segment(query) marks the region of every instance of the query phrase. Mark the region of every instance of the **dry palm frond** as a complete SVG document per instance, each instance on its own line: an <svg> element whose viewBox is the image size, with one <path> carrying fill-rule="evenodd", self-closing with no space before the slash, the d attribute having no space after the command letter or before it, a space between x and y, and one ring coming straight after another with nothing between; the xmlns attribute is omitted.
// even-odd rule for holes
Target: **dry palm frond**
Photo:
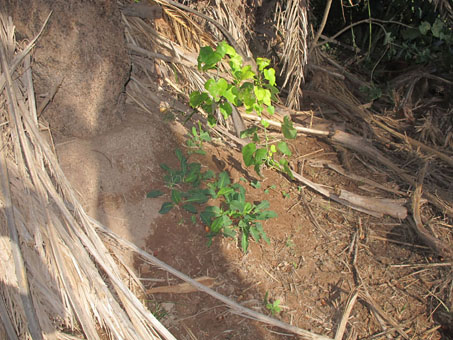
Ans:
<svg viewBox="0 0 453 340"><path fill-rule="evenodd" d="M189 16L187 12L180 8L180 4L164 0L156 0L156 3L162 6L164 14L164 21L169 27L165 26L160 29L159 24L157 24L156 30L162 35L170 39L176 40L178 44L192 50L198 50L203 45L212 44L213 39L202 30L199 23Z"/></svg>
<svg viewBox="0 0 453 340"><path fill-rule="evenodd" d="M245 33L251 30L248 28L245 16L245 12L242 5L240 1L230 1L228 2L216 0L216 6L212 8L212 16L224 27L231 33L231 35L244 54L243 57L248 59L252 58L252 54L250 51L248 44L244 35ZM240 52L238 49L238 53Z"/></svg>
<svg viewBox="0 0 453 340"><path fill-rule="evenodd" d="M289 108L299 109L300 105L300 98L302 94L301 86L304 80L304 67L307 62L307 44L308 34L307 28L308 24L307 11L307 4L305 0L288 0L284 11L280 4L277 8L277 20L278 24L277 31L282 30L284 37L284 43L282 59L283 63L281 74L286 74L283 87L288 89L288 94L286 104Z"/></svg>
<svg viewBox="0 0 453 340"><path fill-rule="evenodd" d="M54 154L40 133L37 123L32 79L29 59L21 67L20 62L30 50L35 40L22 52L17 45L11 46L15 39L3 37L13 37L13 24L0 16L2 43L1 49L2 73L0 78L2 131L1 195L0 200L2 207L0 230L0 282L0 314L11 338L58 339L74 339L73 333L93 340L103 337L123 339L175 339L172 335L160 324L131 291L129 276L113 255L117 250L109 249L97 233L97 229L86 214L62 171ZM140 282L135 280L133 285L142 289Z"/></svg>
<svg viewBox="0 0 453 340"><path fill-rule="evenodd" d="M449 18L450 22L453 22L453 9L452 4L450 0L434 0L433 2L436 9L438 9L442 16L447 17Z"/></svg>

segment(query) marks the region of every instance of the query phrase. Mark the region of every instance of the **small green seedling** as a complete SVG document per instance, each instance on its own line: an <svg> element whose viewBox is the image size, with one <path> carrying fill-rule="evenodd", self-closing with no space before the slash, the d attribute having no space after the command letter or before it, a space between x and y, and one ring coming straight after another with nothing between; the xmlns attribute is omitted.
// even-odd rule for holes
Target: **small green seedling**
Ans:
<svg viewBox="0 0 453 340"><path fill-rule="evenodd" d="M264 191L265 194L269 194L270 189L271 190L275 190L276 189L276 185L272 185L270 186L264 190Z"/></svg>
<svg viewBox="0 0 453 340"><path fill-rule="evenodd" d="M268 299L268 292L266 292L264 300L264 303L266 307L271 313L273 315L275 315L281 312L280 304L280 300L275 300L272 302L271 303Z"/></svg>
<svg viewBox="0 0 453 340"><path fill-rule="evenodd" d="M261 183L258 181L253 181L249 184L254 188L257 189L261 188Z"/></svg>
<svg viewBox="0 0 453 340"><path fill-rule="evenodd" d="M198 120L198 130L194 125L191 130L191 134L189 134L189 138L187 139L186 144L189 148L189 152L188 150L189 155L194 153L198 154L205 155L206 153L203 148L203 143L207 142L211 142L211 138L209 132L204 130L203 129L201 124Z"/></svg>

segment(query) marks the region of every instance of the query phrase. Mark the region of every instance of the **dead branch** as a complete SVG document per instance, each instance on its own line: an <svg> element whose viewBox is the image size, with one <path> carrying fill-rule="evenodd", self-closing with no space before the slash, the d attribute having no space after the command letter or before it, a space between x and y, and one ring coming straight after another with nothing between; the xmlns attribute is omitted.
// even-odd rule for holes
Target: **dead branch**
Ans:
<svg viewBox="0 0 453 340"><path fill-rule="evenodd" d="M379 151L363 139L363 138L349 134L345 132L336 130L331 138L332 142L338 143L358 153L360 153L382 164L394 172L398 176L406 182L415 187L416 183L415 178L402 170L387 158L382 155ZM453 208L440 200L437 196L427 192L424 192L424 196L434 205L451 216L453 216Z"/></svg>
<svg viewBox="0 0 453 340"><path fill-rule="evenodd" d="M453 252L450 246L446 244L429 234L427 232L423 226L420 210L421 206L421 201L423 182L428 166L428 161L422 169L419 174L417 178L417 185L412 198L413 219L413 223L411 223L417 235L421 238L423 242L431 248L435 253L440 255L445 258L449 259L453 259Z"/></svg>

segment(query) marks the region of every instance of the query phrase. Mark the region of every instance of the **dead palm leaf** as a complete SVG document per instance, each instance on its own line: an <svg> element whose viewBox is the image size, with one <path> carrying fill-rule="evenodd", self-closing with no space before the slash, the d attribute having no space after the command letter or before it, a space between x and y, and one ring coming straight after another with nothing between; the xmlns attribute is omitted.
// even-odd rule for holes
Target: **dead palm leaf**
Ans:
<svg viewBox="0 0 453 340"><path fill-rule="evenodd" d="M308 33L307 28L308 24L307 17L307 5L305 0L289 0L286 4L286 9L283 9L282 5L278 3L276 12L277 22L277 31L283 32L283 51L282 56L283 66L281 70L281 75L286 74L282 88L288 88L288 95L286 101L286 105L291 108L298 109L300 106L300 98L302 94L301 86L304 80L304 67L307 62L307 43Z"/></svg>
<svg viewBox="0 0 453 340"><path fill-rule="evenodd" d="M128 339L175 339L142 304L130 289L130 276L117 263L113 254L120 250L110 250L99 236L97 226L89 219L64 175L54 154L38 129L30 64L27 60L23 66L19 60L27 58L28 48L21 52L18 46L3 48L5 44L11 44L15 40L2 38L1 55L3 72L0 78L2 130L1 195L0 200L3 208L1 216L0 235L10 235L10 237L0 237L1 258L0 265L0 314L11 338L58 339L75 339L70 333L92 339L99 339L103 333L110 338ZM13 37L13 29L11 22L0 17L1 37ZM139 280L134 280L133 285L142 288Z"/></svg>

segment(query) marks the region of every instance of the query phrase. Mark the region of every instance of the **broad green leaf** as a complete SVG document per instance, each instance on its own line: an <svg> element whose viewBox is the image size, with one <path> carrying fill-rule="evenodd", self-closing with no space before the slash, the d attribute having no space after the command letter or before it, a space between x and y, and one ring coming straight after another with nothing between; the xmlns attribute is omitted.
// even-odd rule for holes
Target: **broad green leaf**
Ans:
<svg viewBox="0 0 453 340"><path fill-rule="evenodd" d="M217 121L215 117L211 112L209 115L208 113L208 124L211 128L212 127L216 126L217 122ZM212 107L210 107L211 109L212 112ZM208 112L207 110L204 111Z"/></svg>
<svg viewBox="0 0 453 340"><path fill-rule="evenodd" d="M159 211L160 214L164 214L168 213L173 207L175 205L171 202L167 202L163 203L160 210Z"/></svg>
<svg viewBox="0 0 453 340"><path fill-rule="evenodd" d="M230 56L230 62L229 62L231 69L232 67L233 74L238 71L241 70L243 61L241 56L237 54L236 55Z"/></svg>
<svg viewBox="0 0 453 340"><path fill-rule="evenodd" d="M439 38L441 37L441 34L444 27L444 24L441 19L437 18L436 19L433 25L432 26L431 30L434 37Z"/></svg>
<svg viewBox="0 0 453 340"><path fill-rule="evenodd" d="M220 189L217 193L217 197L224 195L226 196L226 195L230 194L235 191L230 187L226 186L228 187L224 187Z"/></svg>
<svg viewBox="0 0 453 340"><path fill-rule="evenodd" d="M191 183L195 186L199 186L201 165L200 163L190 163L189 166L189 170L187 175L185 176L184 181L186 183Z"/></svg>
<svg viewBox="0 0 453 340"><path fill-rule="evenodd" d="M225 79L221 78L217 81L211 78L211 79L207 80L205 84L205 88L211 95L214 99L217 103L220 99L220 97L224 94L228 87L228 83Z"/></svg>
<svg viewBox="0 0 453 340"><path fill-rule="evenodd" d="M205 102L205 103L201 105L201 107L204 111L208 113L208 116L215 117L212 115L213 111L213 103L210 97L209 100ZM208 117L208 121L209 119L209 117Z"/></svg>
<svg viewBox="0 0 453 340"><path fill-rule="evenodd" d="M250 233L251 235L254 239L254 240L258 242L260 239L260 234L256 228L256 227L252 226L250 229Z"/></svg>
<svg viewBox="0 0 453 340"><path fill-rule="evenodd" d="M228 55L231 57L233 57L238 54L237 53L235 49L230 45L224 41L223 41L218 44L216 51L218 50L219 53L223 53Z"/></svg>
<svg viewBox="0 0 453 340"><path fill-rule="evenodd" d="M277 144L277 146L278 150L283 153L283 154L287 156L291 156L292 155L291 151L288 146L286 142L282 141Z"/></svg>
<svg viewBox="0 0 453 340"><path fill-rule="evenodd" d="M185 161L187 161L185 157L180 149L176 149L175 152L176 156L180 162L182 164L187 162Z"/></svg>
<svg viewBox="0 0 453 340"><path fill-rule="evenodd" d="M244 104L247 110L253 110L253 106L256 102L256 98L254 92L254 86L252 83L246 82L241 85L238 95L239 98Z"/></svg>
<svg viewBox="0 0 453 340"><path fill-rule="evenodd" d="M274 144L270 146L270 152L272 153L276 153L277 151L277 149L275 145Z"/></svg>
<svg viewBox="0 0 453 340"><path fill-rule="evenodd" d="M214 50L209 46L205 46L200 49L200 51L199 55L197 59L198 63L198 68L200 68L202 63L206 63L206 61L214 52Z"/></svg>
<svg viewBox="0 0 453 340"><path fill-rule="evenodd" d="M247 129L241 132L240 137L242 138L246 138L251 136L257 133L257 127L255 126L252 127Z"/></svg>
<svg viewBox="0 0 453 340"><path fill-rule="evenodd" d="M254 169L256 173L260 176L262 176L261 171L261 165L263 164L255 164Z"/></svg>
<svg viewBox="0 0 453 340"><path fill-rule="evenodd" d="M211 232L216 233L218 233L221 229L223 226L223 216L221 216L215 219L214 220L210 226Z"/></svg>
<svg viewBox="0 0 453 340"><path fill-rule="evenodd" d="M275 113L275 107L271 105L268 105L267 108L266 108L269 114L272 115Z"/></svg>
<svg viewBox="0 0 453 340"><path fill-rule="evenodd" d="M290 168L289 165L288 161L286 159L282 158L281 160L280 158L279 164L284 167L283 168L284 171L292 180L294 177Z"/></svg>
<svg viewBox="0 0 453 340"><path fill-rule="evenodd" d="M196 108L200 106L202 104L209 99L209 98L208 94L204 92L202 93L198 91L194 91L190 93L190 99L189 103L192 108Z"/></svg>
<svg viewBox="0 0 453 340"><path fill-rule="evenodd" d="M192 135L195 137L198 137L198 133L195 126L193 126L191 130L192 131Z"/></svg>
<svg viewBox="0 0 453 340"><path fill-rule="evenodd" d="M256 149L255 157L255 161L258 165L258 163L262 163L263 160L267 159L267 149L265 148L261 148L257 150Z"/></svg>
<svg viewBox="0 0 453 340"><path fill-rule="evenodd" d="M217 187L220 189L221 189L227 186L231 183L230 178L227 172L224 171L220 173L219 176L217 183Z"/></svg>
<svg viewBox="0 0 453 340"><path fill-rule="evenodd" d="M234 48L224 41L223 41L219 43L216 49L216 52L220 54L222 57L222 58L227 54L231 55L236 53L234 49Z"/></svg>
<svg viewBox="0 0 453 340"><path fill-rule="evenodd" d="M276 78L275 75L275 70L272 68L268 68L270 69L264 69L263 73L266 80L268 80L269 84L273 86L274 85L275 85Z"/></svg>
<svg viewBox="0 0 453 340"><path fill-rule="evenodd" d="M270 204L269 201L265 200L262 201L262 202L255 207L255 211L258 211L256 212L269 208Z"/></svg>
<svg viewBox="0 0 453 340"><path fill-rule="evenodd" d="M181 193L179 190L173 189L171 192L171 198L173 203L178 204L180 203L178 202L180 202L182 198Z"/></svg>
<svg viewBox="0 0 453 340"><path fill-rule="evenodd" d="M211 69L216 67L216 64L222 59L222 55L219 53L214 51L210 46L207 46L200 49L200 53L197 59L198 64L198 68L203 70L204 71Z"/></svg>
<svg viewBox="0 0 453 340"><path fill-rule="evenodd" d="M251 203L250 202L246 202L243 208L243 213L247 215L248 214L250 213L253 207Z"/></svg>
<svg viewBox="0 0 453 340"><path fill-rule="evenodd" d="M232 85L228 85L228 87L226 91L224 92L223 96L231 103L237 106L241 105L240 104L240 101L238 97L239 91L236 87Z"/></svg>
<svg viewBox="0 0 453 340"><path fill-rule="evenodd" d="M228 216L222 215L214 220L211 225L211 231L215 233L218 233L222 228L223 227L229 226L233 223L232 222Z"/></svg>
<svg viewBox="0 0 453 340"><path fill-rule="evenodd" d="M229 208L232 210L234 210L242 212L244 209L245 203L244 201L236 200L232 200L234 201L229 202Z"/></svg>
<svg viewBox="0 0 453 340"><path fill-rule="evenodd" d="M251 66L249 65L245 65L247 66L242 67L240 74L240 80L243 80L254 79L255 75L255 74L252 70Z"/></svg>
<svg viewBox="0 0 453 340"><path fill-rule="evenodd" d="M284 121L282 125L282 131L285 138L292 139L296 138L297 134L297 130L293 127L293 123L292 122L288 116L284 116Z"/></svg>
<svg viewBox="0 0 453 340"><path fill-rule="evenodd" d="M256 220L266 220L268 219L277 217L277 214L273 211L263 211L261 212L255 216Z"/></svg>
<svg viewBox="0 0 453 340"><path fill-rule="evenodd" d="M182 205L182 208L189 212L193 214L197 214L197 208L192 204L189 203Z"/></svg>
<svg viewBox="0 0 453 340"><path fill-rule="evenodd" d="M256 150L256 144L254 143L249 143L242 148L242 153L244 162L246 166L250 166L250 165L254 164L253 159L254 161L253 156Z"/></svg>
<svg viewBox="0 0 453 340"><path fill-rule="evenodd" d="M256 86L254 89L254 92L257 100L263 103L268 106L271 105L271 95L270 91L261 87Z"/></svg>
<svg viewBox="0 0 453 340"><path fill-rule="evenodd" d="M220 111L222 114L225 120L232 114L232 109L231 104L226 101L220 104Z"/></svg>
<svg viewBox="0 0 453 340"><path fill-rule="evenodd" d="M159 190L153 190L149 192L146 197L149 198L154 198L162 196L165 193Z"/></svg>
<svg viewBox="0 0 453 340"><path fill-rule="evenodd" d="M253 111L254 109L256 113L260 116L261 116L263 110L263 106L262 103L256 103L251 107L253 107ZM265 123L268 124L267 120ZM264 124L263 125L264 127Z"/></svg>
<svg viewBox="0 0 453 340"><path fill-rule="evenodd" d="M208 180L214 177L215 175L214 171L210 170L208 170L202 174L202 179L204 180Z"/></svg>
<svg viewBox="0 0 453 340"><path fill-rule="evenodd" d="M419 25L419 29L422 34L424 35L428 34L427 33L431 28L431 24L428 22L425 21L423 22Z"/></svg>
<svg viewBox="0 0 453 340"><path fill-rule="evenodd" d="M221 214L221 211L219 207L215 206L208 206L200 213L200 217L203 223L209 226L210 225L211 225L213 219L217 217Z"/></svg>
<svg viewBox="0 0 453 340"><path fill-rule="evenodd" d="M206 203L209 199L209 191L206 189L192 189L185 193L185 198L184 202L187 203L197 203L201 204Z"/></svg>
<svg viewBox="0 0 453 340"><path fill-rule="evenodd" d="M260 123L267 129L270 125L270 124L267 120L263 119L261 119Z"/></svg>
<svg viewBox="0 0 453 340"><path fill-rule="evenodd" d="M236 231L235 231L232 229L228 227L224 227L223 230L223 234L227 237L235 238L236 236Z"/></svg>
<svg viewBox="0 0 453 340"><path fill-rule="evenodd" d="M255 226L258 231L261 235L261 236L266 243L270 244L270 241L263 229L261 223L257 222Z"/></svg>
<svg viewBox="0 0 453 340"><path fill-rule="evenodd" d="M257 58L256 61L258 67L260 71L263 71L263 69L270 65L270 60L266 58Z"/></svg>

